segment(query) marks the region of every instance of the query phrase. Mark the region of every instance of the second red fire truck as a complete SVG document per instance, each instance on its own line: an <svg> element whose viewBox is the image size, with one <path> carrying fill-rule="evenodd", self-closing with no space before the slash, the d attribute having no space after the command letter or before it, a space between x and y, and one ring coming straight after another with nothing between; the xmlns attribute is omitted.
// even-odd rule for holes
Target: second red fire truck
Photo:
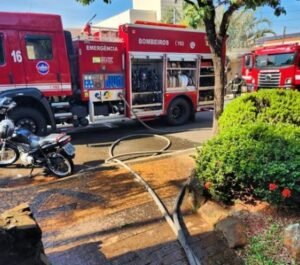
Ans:
<svg viewBox="0 0 300 265"><path fill-rule="evenodd" d="M243 59L242 76L246 83L249 91L255 91L260 88L275 88L300 89L300 46L297 42L293 44L282 44L260 47L255 48L250 54L246 54Z"/></svg>
<svg viewBox="0 0 300 265"><path fill-rule="evenodd" d="M164 116L170 125L180 125L193 118L196 112L212 104L213 100L214 75L211 52L207 43L205 33L177 26L165 25L149 25L142 23L121 25L113 38L111 32L98 29L91 32L90 36L74 40L69 32L63 30L61 18L56 15L0 12L0 96L11 96L18 104L10 115L16 124L28 128L38 134L45 134L48 125L55 129L58 124L69 123L75 126L118 121L135 118L134 113L143 120Z"/></svg>

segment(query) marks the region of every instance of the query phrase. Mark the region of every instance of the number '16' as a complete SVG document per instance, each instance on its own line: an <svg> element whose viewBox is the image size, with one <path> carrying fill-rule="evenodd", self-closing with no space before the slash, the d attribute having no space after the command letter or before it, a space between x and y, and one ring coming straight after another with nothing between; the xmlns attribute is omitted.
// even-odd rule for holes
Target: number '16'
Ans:
<svg viewBox="0 0 300 265"><path fill-rule="evenodd" d="M15 63L20 63L22 62L22 58L21 51L19 50L13 50L11 54L11 56L12 56Z"/></svg>

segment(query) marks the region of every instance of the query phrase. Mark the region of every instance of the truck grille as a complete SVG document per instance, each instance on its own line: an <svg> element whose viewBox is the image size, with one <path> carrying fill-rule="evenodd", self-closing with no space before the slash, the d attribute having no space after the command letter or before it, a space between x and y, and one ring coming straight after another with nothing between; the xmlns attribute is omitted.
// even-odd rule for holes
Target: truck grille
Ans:
<svg viewBox="0 0 300 265"><path fill-rule="evenodd" d="M259 73L259 77L258 84L259 87L279 87L280 81L280 73L278 72L274 73Z"/></svg>

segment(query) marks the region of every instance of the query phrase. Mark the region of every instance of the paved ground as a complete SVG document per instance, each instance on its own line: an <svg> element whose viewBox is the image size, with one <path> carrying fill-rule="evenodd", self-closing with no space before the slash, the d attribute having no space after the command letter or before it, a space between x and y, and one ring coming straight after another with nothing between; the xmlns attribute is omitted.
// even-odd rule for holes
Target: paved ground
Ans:
<svg viewBox="0 0 300 265"><path fill-rule="evenodd" d="M35 179L28 181L25 169L18 169L0 170L2 187L0 195L0 211L17 205L23 202L29 202L32 210L43 231L43 242L47 253L52 263L56 265L116 265L172 264L182 265L187 264L186 258L173 233L162 217L146 191L138 184L126 170L113 166L99 168L88 173L58 181L52 177L44 178L38 173ZM185 180L190 170L194 167L193 152L169 157L156 160L136 163L131 166L148 181L165 203L172 212L174 200L182 184ZM190 235L189 240L195 252L201 260L203 265L229 265L242 264L233 251L228 249L224 241L200 216L193 214L187 200L184 205L185 223ZM118 128L105 130L101 129L83 130L72 135L78 151L75 162L79 165L77 169L101 164L107 156L107 149L110 143L119 137L134 132L145 132L140 126L133 127L121 124ZM170 134L173 141L172 149L183 149L192 147L211 136L211 113L196 116L201 123L193 123L181 128L177 128L178 132ZM121 145L117 152L131 151L143 148L147 149L160 147L163 143L157 141L152 138L142 140L138 139L127 141L127 145ZM15 186L15 189L7 189L7 186ZM159 123L152 126L162 127ZM19 173L19 178L12 180Z"/></svg>
<svg viewBox="0 0 300 265"><path fill-rule="evenodd" d="M76 146L75 168L77 172L82 169L92 166L100 166L108 157L108 150L111 143L124 136L136 134L154 133L135 122L115 124L113 128L99 126L94 128L84 129L77 129L71 132L72 138L72 143ZM148 123L155 128L167 133L159 133L168 137L172 143L170 150L181 150L195 147L200 143L210 138L212 134L211 130L212 124L212 112L197 113L196 122L192 122L182 126L172 127L166 126L163 121L157 121ZM19 168L14 165L8 168L0 168L0 188L9 187L13 187L37 183L49 182L54 180L52 176L45 178L41 169L35 169L34 174L36 178L30 179L28 176L30 169ZM116 151L117 154L122 153L146 150L155 150L160 149L165 145L165 141L158 138L150 137L136 138L131 140L127 140L119 145Z"/></svg>
<svg viewBox="0 0 300 265"><path fill-rule="evenodd" d="M53 264L60 265L96 265L117 264L121 265L158 264L187 264L185 256L172 231L163 219L146 191L123 169L107 168L101 171L97 171L77 177L54 183L49 183L45 186L33 186L10 192L2 192L0 196L1 202L1 208L8 208L25 201L29 201L35 216L43 231L43 242L48 256ZM174 200L189 171L194 167L194 161L191 153L157 160L135 164L131 166L148 181L168 207L169 211L172 211ZM187 201L183 209L185 213L185 222L190 234L189 240L194 250L205 265L230 264L241 264L232 250L228 249L223 239L199 216L192 213Z"/></svg>

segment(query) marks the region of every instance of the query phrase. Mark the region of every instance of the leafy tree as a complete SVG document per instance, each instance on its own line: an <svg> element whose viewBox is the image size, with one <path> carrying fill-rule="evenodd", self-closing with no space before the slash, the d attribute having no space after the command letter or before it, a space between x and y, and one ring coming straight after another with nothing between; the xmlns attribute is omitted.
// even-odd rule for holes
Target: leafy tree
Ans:
<svg viewBox="0 0 300 265"><path fill-rule="evenodd" d="M214 131L217 132L217 122L224 108L224 86L225 76L224 47L227 36L229 25L234 13L243 8L255 10L257 8L263 6L268 6L274 9L274 14L278 16L283 13L285 13L285 9L281 5L281 0L194 0L183 0L195 9L197 13L203 17L204 26L207 34L208 40L212 53L215 74L214 103ZM218 26L216 23L216 8L222 6L224 7L224 13Z"/></svg>
<svg viewBox="0 0 300 265"><path fill-rule="evenodd" d="M180 23L182 19L182 11L179 11L176 7L175 9L173 8L169 8L165 13L162 19L161 18L161 22L166 23L170 23L170 24L174 23L174 16L175 18L175 23Z"/></svg>
<svg viewBox="0 0 300 265"><path fill-rule="evenodd" d="M186 25L195 29L203 29L204 31L204 26L203 17L201 13L197 12L197 11L192 5L185 3L184 2L183 9L183 19L181 22L185 25Z"/></svg>
<svg viewBox="0 0 300 265"><path fill-rule="evenodd" d="M211 49L214 66L215 76L214 101L214 131L217 132L217 122L224 109L224 90L225 72L224 51L229 25L230 22L234 13L242 8L250 9L254 10L259 7L268 6L274 9L274 13L277 17L286 11L281 5L281 0L184 0L188 5L192 6L201 17L203 17L204 26L206 31L209 45ZM220 25L216 28L216 8L223 5L225 11L222 17ZM75 0L83 4L88 5L96 0ZM102 0L108 4L112 1L110 0Z"/></svg>
<svg viewBox="0 0 300 265"><path fill-rule="evenodd" d="M78 2L84 5L88 5L95 1L96 0L75 0ZM103 2L107 3L111 3L111 0L103 0Z"/></svg>
<svg viewBox="0 0 300 265"><path fill-rule="evenodd" d="M246 48L253 47L256 40L267 35L275 35L275 32L271 30L271 23L268 19L264 18L259 19L255 17L255 14L253 10L243 10L236 12L233 16L228 29L228 39L226 45L226 49L230 50L234 48Z"/></svg>
<svg viewBox="0 0 300 265"><path fill-rule="evenodd" d="M259 19L255 17L254 10L247 10L243 9L238 11L233 15L229 25L227 33L228 37L226 44L226 49L229 50L235 48L247 48L252 47L257 39L265 36L269 34L275 35L274 31L271 30L271 23L268 19L264 18ZM204 26L203 17L200 13L198 13L194 7L190 5L185 3L183 9L183 18L180 22L183 24L195 29L200 29L204 30ZM221 6L216 9L216 27L219 28L223 16L225 11L223 6Z"/></svg>

